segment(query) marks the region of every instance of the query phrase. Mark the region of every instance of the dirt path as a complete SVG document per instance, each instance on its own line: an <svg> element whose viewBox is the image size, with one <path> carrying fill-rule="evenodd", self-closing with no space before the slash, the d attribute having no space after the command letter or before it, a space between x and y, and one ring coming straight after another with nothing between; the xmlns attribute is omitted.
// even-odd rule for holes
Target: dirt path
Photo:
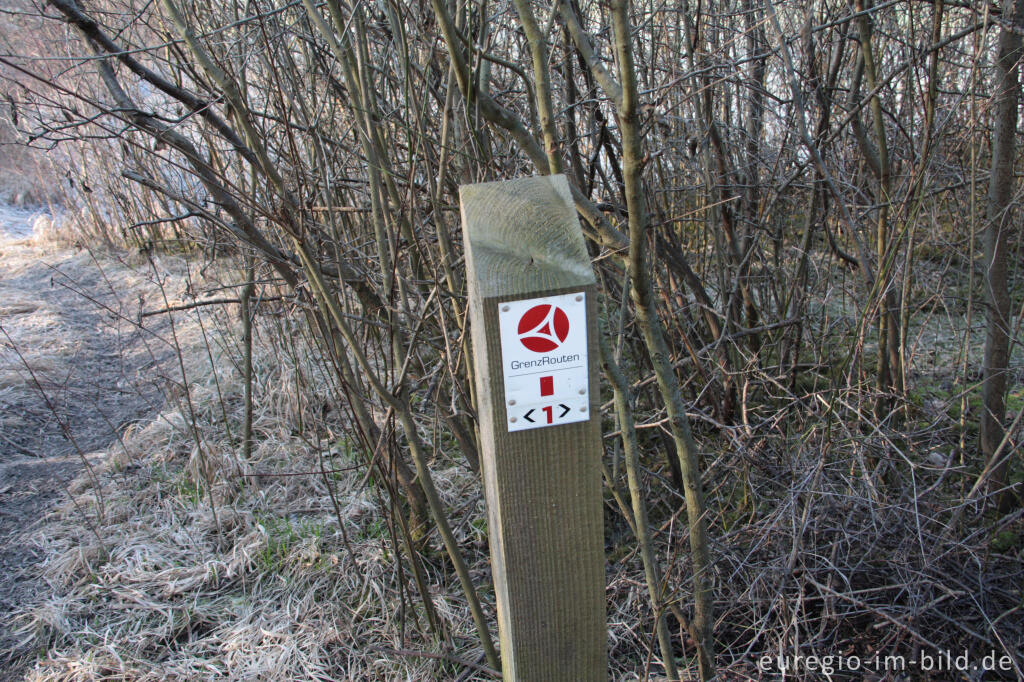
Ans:
<svg viewBox="0 0 1024 682"><path fill-rule="evenodd" d="M39 559L27 538L40 519L65 497L66 485L97 455L91 454L113 443L127 425L152 415L163 401L157 382L151 379L171 354L166 342L128 322L139 308L138 292L144 280L137 272L114 263L99 268L88 252L41 245L31 238L31 213L0 206L0 679L16 679L28 660L10 630L12 609L41 595L46 586L29 571Z"/></svg>

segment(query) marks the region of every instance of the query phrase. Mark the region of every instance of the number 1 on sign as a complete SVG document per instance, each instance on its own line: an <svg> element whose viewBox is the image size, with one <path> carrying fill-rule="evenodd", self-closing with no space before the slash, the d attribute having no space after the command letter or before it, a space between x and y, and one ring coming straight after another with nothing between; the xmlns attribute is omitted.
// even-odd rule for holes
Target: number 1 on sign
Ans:
<svg viewBox="0 0 1024 682"><path fill-rule="evenodd" d="M553 406L546 406L541 409L547 414L547 424L551 424L553 420Z"/></svg>

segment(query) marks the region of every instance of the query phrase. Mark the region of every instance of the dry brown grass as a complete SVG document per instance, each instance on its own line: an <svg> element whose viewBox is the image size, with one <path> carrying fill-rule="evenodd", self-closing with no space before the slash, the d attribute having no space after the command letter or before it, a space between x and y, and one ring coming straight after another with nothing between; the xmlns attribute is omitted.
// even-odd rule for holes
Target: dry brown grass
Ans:
<svg viewBox="0 0 1024 682"><path fill-rule="evenodd" d="M47 557L43 567L55 594L21 615L21 634L43 653L29 680L155 679L390 680L488 679L488 675L449 660L480 661L469 618L443 561L428 562L433 600L452 638L451 648L425 636L422 614L403 613L402 590L413 590L408 575L398 576L380 505L364 482L364 472L329 418L313 425L310 397L295 394L296 371L273 344L264 343L256 356L261 397L256 422L259 443L250 462L238 462L238 447L226 439L209 361L197 344L184 358L203 448L195 446L189 418L176 406L124 436L125 447L110 448L99 476L100 490L83 478L72 488L77 500L58 511L34 540ZM861 426L837 417L791 423L792 434L753 441L735 437L729 451L713 462L718 610L722 668L728 679L762 679L754 663L763 655L792 650L861 655L968 650L975 661L990 650L1014 653L1024 639L1019 612L1021 561L1019 550L993 550L992 538L1002 529L1021 529L1019 514L990 527L984 516L972 520L964 533L947 533L952 497L944 482L964 474L956 463L926 457L945 445L939 428L898 443L862 434ZM651 624L638 561L614 521L609 529L609 640L613 678L634 680L650 662ZM480 493L472 476L441 461L436 475L464 547L471 548L481 586L489 580L479 531ZM686 610L688 577L678 540L678 507L669 502L651 508L672 592ZM240 419L240 383L225 357L214 356L230 420ZM318 471L320 457L329 469L357 468L329 477L342 517L334 515L330 489L320 475L283 475ZM300 417L306 428L335 440L315 448L297 431ZM101 544L78 511L83 508L103 530ZM652 501L671 495L653 478ZM739 480L747 481L753 496L735 498ZM179 335L195 327L180 314ZM352 541L350 554L344 546L339 521ZM206 487L211 480L215 514Z"/></svg>
<svg viewBox="0 0 1024 682"><path fill-rule="evenodd" d="M213 374L204 350L192 344L183 356L202 447L196 446L190 419L177 402L151 423L132 429L104 454L97 487L86 477L73 484L74 499L59 510L33 539L47 558L42 566L54 595L22 612L20 633L41 655L29 680L160 679L451 679L463 668L445 661L452 649L474 664L479 658L471 624L439 558L431 569L433 601L450 634L452 648L420 637L411 604L402 605L410 577L397 575L382 514L342 436L320 451L296 435L296 418L307 408L294 399L294 377L275 349L262 346L256 358L261 397L254 427L260 438L251 461L239 462L240 447L226 438ZM214 348L221 392L232 420L241 421L241 382L220 349ZM460 471L438 471L439 486L455 507L480 494L475 484ZM290 474L318 471L320 457L330 469L358 468L329 477L342 515L337 517L323 476ZM195 313L179 314L178 336L196 333ZM351 540L351 555L343 545L339 521ZM412 649L422 655L398 656L391 651ZM90 522L102 529L99 538L90 532ZM400 619L409 620L402 639Z"/></svg>
<svg viewBox="0 0 1024 682"><path fill-rule="evenodd" d="M489 679L463 597L432 535L423 550L431 598L447 636L431 636L405 558L399 566L387 522L389 514L348 435L346 421L330 408L324 359L304 341L286 307L264 309L256 349L256 444L250 461L241 461L238 428L243 410L234 305L174 313L186 378L168 373L169 405L154 421L132 425L103 455L97 478L81 477L71 488L74 499L52 515L34 538L52 595L23 609L17 621L24 648L38 652L29 680L127 679L410 680ZM937 387L917 404L907 404L906 421L875 424L870 417L871 392L835 388L824 382L798 396L783 393L754 407L748 426L703 428L699 437L707 455L721 672L725 680L779 679L756 668L762 655L904 656L967 651L974 663L990 652L1013 657L1015 667L1003 680L1021 675L1024 522L1019 512L999 519L977 501L965 507L955 528L950 525L977 470L967 453L957 452L959 395ZM634 541L620 514L606 513L610 677L616 680L659 679L650 609ZM449 460L442 439L433 464L436 480L487 607L493 607L479 484L469 470ZM647 496L669 597L685 616L691 602L681 501L656 461L648 461ZM180 279L184 262L162 255L161 270L179 272L166 289L172 302L188 300ZM694 675L693 645L673 618L680 667ZM134 253L119 278L130 291L132 269L145 273L146 259ZM816 681L821 673L804 670L789 678ZM948 379L948 366L934 368L936 382ZM201 313L212 361L199 322Z"/></svg>

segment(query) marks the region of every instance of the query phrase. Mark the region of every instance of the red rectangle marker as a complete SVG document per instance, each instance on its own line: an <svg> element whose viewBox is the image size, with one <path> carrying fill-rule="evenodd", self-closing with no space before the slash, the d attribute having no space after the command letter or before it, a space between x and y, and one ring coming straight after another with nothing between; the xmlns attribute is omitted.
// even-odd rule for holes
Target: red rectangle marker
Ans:
<svg viewBox="0 0 1024 682"><path fill-rule="evenodd" d="M544 376L540 378L540 396L552 396L554 392L553 387L553 376Z"/></svg>

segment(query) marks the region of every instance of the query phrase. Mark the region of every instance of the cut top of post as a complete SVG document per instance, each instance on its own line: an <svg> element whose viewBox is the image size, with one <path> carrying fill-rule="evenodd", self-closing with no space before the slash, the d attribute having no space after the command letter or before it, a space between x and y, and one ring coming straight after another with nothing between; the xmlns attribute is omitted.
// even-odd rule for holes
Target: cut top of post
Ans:
<svg viewBox="0 0 1024 682"><path fill-rule="evenodd" d="M479 297L512 296L534 292L595 284L595 278L577 218L569 185L563 174L461 186L460 191L462 217L466 239L467 268L469 280L477 283ZM524 223L531 225L529 230L523 230Z"/></svg>

